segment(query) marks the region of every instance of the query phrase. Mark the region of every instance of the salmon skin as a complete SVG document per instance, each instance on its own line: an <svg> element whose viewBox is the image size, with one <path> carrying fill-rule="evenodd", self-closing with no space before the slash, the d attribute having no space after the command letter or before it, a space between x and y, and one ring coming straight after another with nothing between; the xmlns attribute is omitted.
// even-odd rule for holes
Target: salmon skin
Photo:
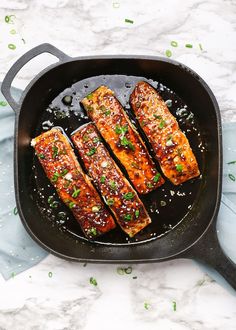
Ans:
<svg viewBox="0 0 236 330"><path fill-rule="evenodd" d="M71 137L82 159L89 174L92 178L95 185L102 195L106 203L114 214L115 218L123 231L131 237L135 235L149 224L151 220L142 202L134 189L111 157L108 151L101 140L100 136L94 124L91 122L80 127Z"/></svg>
<svg viewBox="0 0 236 330"><path fill-rule="evenodd" d="M146 82L140 81L135 87L130 97L130 102L135 115L155 152L155 156L159 163L164 175L175 185L178 185L188 180L200 175L198 164L194 154L191 148L188 140L184 133L180 129L177 121L175 118L170 112L164 101L154 88Z"/></svg>
<svg viewBox="0 0 236 330"><path fill-rule="evenodd" d="M106 208L98 193L87 176L83 171L66 136L57 128L52 128L52 129L38 136L31 141L31 144L34 148L37 156L47 176L54 187L55 187L60 198L70 209L81 227L86 237L93 239L100 235L109 231L115 227L114 219Z"/></svg>
<svg viewBox="0 0 236 330"><path fill-rule="evenodd" d="M140 194L145 194L150 192L164 183L164 180L158 172L153 161L150 156L147 149L138 133L133 126L121 105L114 95L114 92L105 86L101 86L93 92L87 95L82 101L82 103L92 121L93 121L104 139L109 145L112 151L116 157L125 168L129 177L135 188Z"/></svg>

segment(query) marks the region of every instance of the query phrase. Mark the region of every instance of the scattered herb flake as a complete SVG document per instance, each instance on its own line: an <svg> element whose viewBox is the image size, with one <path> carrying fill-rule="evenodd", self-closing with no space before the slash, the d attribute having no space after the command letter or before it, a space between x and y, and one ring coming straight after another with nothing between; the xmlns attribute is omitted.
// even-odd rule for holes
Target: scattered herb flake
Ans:
<svg viewBox="0 0 236 330"><path fill-rule="evenodd" d="M158 173L154 176L153 180L156 184L159 180L161 176L160 173Z"/></svg>
<svg viewBox="0 0 236 330"><path fill-rule="evenodd" d="M95 227L93 227L89 229L87 233L89 234L87 235L96 236L97 235L97 231Z"/></svg>
<svg viewBox="0 0 236 330"><path fill-rule="evenodd" d="M232 161L231 161L227 163L228 165L232 164L236 164L236 160Z"/></svg>
<svg viewBox="0 0 236 330"><path fill-rule="evenodd" d="M21 39L24 44L26 43L26 42L24 38Z"/></svg>
<svg viewBox="0 0 236 330"><path fill-rule="evenodd" d="M14 207L13 212L14 215L17 215L18 213L17 207Z"/></svg>
<svg viewBox="0 0 236 330"><path fill-rule="evenodd" d="M12 50L15 50L16 49L16 45L12 44L8 44L8 48Z"/></svg>
<svg viewBox="0 0 236 330"><path fill-rule="evenodd" d="M14 24L13 19L12 21L13 16L15 19L15 15L9 15L5 16L5 22L9 24Z"/></svg>
<svg viewBox="0 0 236 330"><path fill-rule="evenodd" d="M61 176L64 176L69 172L68 169L64 169L61 173Z"/></svg>
<svg viewBox="0 0 236 330"><path fill-rule="evenodd" d="M132 218L131 214L126 214L124 217L125 222L126 221L130 221Z"/></svg>
<svg viewBox="0 0 236 330"><path fill-rule="evenodd" d="M144 307L147 311L150 307L150 304L148 302L144 302Z"/></svg>
<svg viewBox="0 0 236 330"><path fill-rule="evenodd" d="M132 272L132 267L130 266L126 268L125 269L125 273L127 274L131 274Z"/></svg>
<svg viewBox="0 0 236 330"><path fill-rule="evenodd" d="M10 34L12 34L12 35L16 34L16 30L15 29L11 29L13 30L10 30Z"/></svg>
<svg viewBox="0 0 236 330"><path fill-rule="evenodd" d="M111 198L106 200L106 204L109 206L112 206L114 204L114 200L115 199Z"/></svg>
<svg viewBox="0 0 236 330"><path fill-rule="evenodd" d="M172 52L168 49L168 51L167 49L165 53L167 57L171 57L172 56Z"/></svg>
<svg viewBox="0 0 236 330"><path fill-rule="evenodd" d="M99 137L95 137L93 140L93 143L97 143L100 142L100 138Z"/></svg>
<svg viewBox="0 0 236 330"><path fill-rule="evenodd" d="M154 118L158 119L162 119L162 116L154 114L154 116L153 114Z"/></svg>
<svg viewBox="0 0 236 330"><path fill-rule="evenodd" d="M116 190L117 189L117 185L115 181L111 181L109 182L109 186L110 186L112 190Z"/></svg>
<svg viewBox="0 0 236 330"><path fill-rule="evenodd" d="M105 112L105 116L107 116L111 114L111 112L112 111L108 110L106 111Z"/></svg>
<svg viewBox="0 0 236 330"><path fill-rule="evenodd" d="M52 204L51 202L49 206L52 208L57 208L59 203L57 201L53 201Z"/></svg>
<svg viewBox="0 0 236 330"><path fill-rule="evenodd" d="M171 41L171 43L170 43L172 47L178 47L178 43L175 41Z"/></svg>
<svg viewBox="0 0 236 330"><path fill-rule="evenodd" d="M138 218L140 214L140 211L139 210L135 210L135 217Z"/></svg>
<svg viewBox="0 0 236 330"><path fill-rule="evenodd" d="M55 172L52 177L51 180L53 182L57 182L57 181L60 176L61 175L57 172Z"/></svg>
<svg viewBox="0 0 236 330"><path fill-rule="evenodd" d="M76 202L70 201L68 206L69 206L70 209L75 208L73 207L77 204L75 203Z"/></svg>
<svg viewBox="0 0 236 330"><path fill-rule="evenodd" d="M49 272L48 273L48 277L51 278L52 278L53 274L51 271Z"/></svg>
<svg viewBox="0 0 236 330"><path fill-rule="evenodd" d="M117 273L120 275L124 275L125 273L125 269L122 267L117 267Z"/></svg>
<svg viewBox="0 0 236 330"><path fill-rule="evenodd" d="M53 154L52 152L52 156L54 159L57 155L58 157L58 147L54 146L52 148Z"/></svg>
<svg viewBox="0 0 236 330"><path fill-rule="evenodd" d="M166 121L162 119L161 119L160 123L158 127L161 129L163 129L166 125Z"/></svg>
<svg viewBox="0 0 236 330"><path fill-rule="evenodd" d="M203 51L203 47L202 47L201 43L199 43L199 47L201 51Z"/></svg>
<svg viewBox="0 0 236 330"><path fill-rule="evenodd" d="M14 278L16 274L14 273L16 272L12 272L11 275L12 278Z"/></svg>
<svg viewBox="0 0 236 330"><path fill-rule="evenodd" d="M236 181L236 179L234 175L230 173L229 175L228 173L228 177L233 181Z"/></svg>
<svg viewBox="0 0 236 330"><path fill-rule="evenodd" d="M181 164L176 164L176 166L175 166L177 171L180 172L182 172L183 168L183 165Z"/></svg>
<svg viewBox="0 0 236 330"><path fill-rule="evenodd" d="M121 138L120 137L121 145L126 147L126 146L133 151L135 150L135 148L133 144L132 144L130 140L128 140L125 136Z"/></svg>
<svg viewBox="0 0 236 330"><path fill-rule="evenodd" d="M72 196L73 198L77 198L79 195L81 190L76 188L76 186L74 186L73 189L74 190Z"/></svg>
<svg viewBox="0 0 236 330"><path fill-rule="evenodd" d="M176 304L177 306L176 302L177 301L172 301L173 311L176 311Z"/></svg>
<svg viewBox="0 0 236 330"><path fill-rule="evenodd" d="M134 21L126 18L125 21L125 23L128 23L133 24L134 22Z"/></svg>
<svg viewBox="0 0 236 330"><path fill-rule="evenodd" d="M153 184L149 182L145 185L147 185L147 187L151 189L152 187L153 189Z"/></svg>
<svg viewBox="0 0 236 330"><path fill-rule="evenodd" d="M41 159L45 159L45 155L41 153L37 154L37 156Z"/></svg>
<svg viewBox="0 0 236 330"><path fill-rule="evenodd" d="M131 278L136 279L137 279L137 276L134 276Z"/></svg>
<svg viewBox="0 0 236 330"><path fill-rule="evenodd" d="M90 281L89 279L90 283L91 284L95 286L97 286L97 282L95 278L94 277L90 277Z"/></svg>
<svg viewBox="0 0 236 330"><path fill-rule="evenodd" d="M191 44L185 44L185 47L188 48L193 48L193 45Z"/></svg>
<svg viewBox="0 0 236 330"><path fill-rule="evenodd" d="M0 106L7 106L9 104L5 101L0 101Z"/></svg>
<svg viewBox="0 0 236 330"><path fill-rule="evenodd" d="M96 148L92 147L94 148L91 148L87 154L89 156L91 156L96 153Z"/></svg>
<svg viewBox="0 0 236 330"><path fill-rule="evenodd" d="M123 196L125 200L130 200L136 195L132 192L128 192L123 195Z"/></svg>
<svg viewBox="0 0 236 330"><path fill-rule="evenodd" d="M107 176L101 176L100 182L103 183L105 183L106 177Z"/></svg>
<svg viewBox="0 0 236 330"><path fill-rule="evenodd" d="M89 140L89 136L86 134L84 134L83 137L83 141L87 142Z"/></svg>
<svg viewBox="0 0 236 330"><path fill-rule="evenodd" d="M49 196L47 201L49 205L50 204L53 202L54 198L53 196Z"/></svg>
<svg viewBox="0 0 236 330"><path fill-rule="evenodd" d="M125 134L128 130L128 126L127 125L123 126L116 125L115 129L115 133L118 134Z"/></svg>
<svg viewBox="0 0 236 330"><path fill-rule="evenodd" d="M93 97L93 93L89 93L91 94L88 94L86 98L89 100L91 100Z"/></svg>

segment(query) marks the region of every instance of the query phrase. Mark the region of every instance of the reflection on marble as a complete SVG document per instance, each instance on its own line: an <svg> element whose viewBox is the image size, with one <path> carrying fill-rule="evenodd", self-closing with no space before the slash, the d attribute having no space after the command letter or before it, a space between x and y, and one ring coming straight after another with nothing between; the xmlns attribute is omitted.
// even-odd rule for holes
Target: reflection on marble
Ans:
<svg viewBox="0 0 236 330"><path fill-rule="evenodd" d="M1 50L0 75L1 81L15 60L29 49L41 43L50 42L71 56L98 54L139 54L165 56L166 49L172 50L172 58L180 61L189 66L202 76L213 90L219 103L223 120L236 121L236 60L236 4L234 0L185 1L175 0L120 1L84 0L0 0L0 46ZM6 282L0 278L0 329L26 329L49 330L82 329L89 330L93 328L105 330L126 328L139 330L170 329L178 330L199 329L234 330L236 322L236 296L204 274L201 268L190 260L179 260L158 264L134 265L132 275L118 275L114 265L84 265L66 262L49 255L41 264ZM45 56L20 72L14 82L17 87L23 88L37 72L50 63L51 58ZM92 286L88 281L92 275L98 280L98 286ZM14 15L12 24L7 24L4 20L5 15ZM170 46L171 39L179 43L176 48ZM15 50L8 49L8 44L17 45ZM133 24L124 23L125 18L133 20ZM194 48L185 48L186 43L192 44ZM113 8L113 2L118 3L118 8ZM54 274L52 278L47 277L50 271ZM176 312L172 307L176 301Z"/></svg>

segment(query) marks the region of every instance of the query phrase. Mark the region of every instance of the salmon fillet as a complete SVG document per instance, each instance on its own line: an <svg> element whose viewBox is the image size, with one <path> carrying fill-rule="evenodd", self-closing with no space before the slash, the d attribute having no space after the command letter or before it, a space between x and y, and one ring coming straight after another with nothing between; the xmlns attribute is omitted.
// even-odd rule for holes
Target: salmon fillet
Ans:
<svg viewBox="0 0 236 330"><path fill-rule="evenodd" d="M152 222L142 202L133 188L111 157L108 151L101 140L100 136L94 124L92 123L88 123L79 128L76 132L72 134L71 138L75 145L82 159L89 174L92 178L95 185L102 195L106 203L114 214L115 218L123 231L132 237Z"/></svg>
<svg viewBox="0 0 236 330"><path fill-rule="evenodd" d="M99 88L85 97L82 101L82 103L92 121L93 121L104 139L109 145L112 151L116 157L125 168L129 177L135 188L140 194L145 194L155 189L164 183L164 180L158 172L149 154L147 149L137 131L135 130L128 117L121 105L114 95L114 92L105 86L100 86Z"/></svg>
<svg viewBox="0 0 236 330"><path fill-rule="evenodd" d="M64 134L58 128L54 128L38 136L31 141L31 144L34 148L37 156L47 176L56 190L60 198L69 208L80 225L86 237L92 239L115 228L115 223L113 218L110 214L90 180L83 171L75 156L74 152L69 142Z"/></svg>
<svg viewBox="0 0 236 330"><path fill-rule="evenodd" d="M135 87L130 97L130 102L135 115L154 150L156 158L159 163L164 175L175 185L178 185L192 178L199 176L200 172L196 158L191 148L188 140L184 133L180 129L177 121L173 115L170 112L164 101L154 88L146 82L140 81Z"/></svg>

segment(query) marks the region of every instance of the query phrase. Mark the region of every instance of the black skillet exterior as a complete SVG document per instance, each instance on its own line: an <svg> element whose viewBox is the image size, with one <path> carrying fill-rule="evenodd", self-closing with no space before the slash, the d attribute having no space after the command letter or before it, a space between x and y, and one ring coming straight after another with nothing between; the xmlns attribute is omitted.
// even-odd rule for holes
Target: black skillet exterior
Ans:
<svg viewBox="0 0 236 330"><path fill-rule="evenodd" d="M107 56L71 58L50 44L42 44L23 55L12 67L7 74L2 84L2 92L16 113L15 132L15 188L17 205L21 219L27 231L36 242L50 252L64 259L85 262L120 263L155 262L178 258L191 258L198 259L209 264L220 272L236 290L236 266L223 252L218 241L216 231L216 221L220 203L221 189L222 159L221 124L219 111L217 103L211 91L204 81L194 71L179 63L168 59L144 56ZM200 125L202 125L209 148L209 157L206 163L202 189L190 214L182 223L163 238L135 245L103 245L67 239L58 233L51 227L46 226L41 219L39 212L28 192L27 186L32 164L32 151L29 145L40 110L45 108L55 96L75 82L86 77L93 76L101 74L116 74L137 75L151 77L158 74L158 79L172 88L188 102L198 105ZM49 67L36 76L27 87L18 104L12 97L10 91L11 84L18 71L29 61L36 56L45 52L58 56L59 62Z"/></svg>

